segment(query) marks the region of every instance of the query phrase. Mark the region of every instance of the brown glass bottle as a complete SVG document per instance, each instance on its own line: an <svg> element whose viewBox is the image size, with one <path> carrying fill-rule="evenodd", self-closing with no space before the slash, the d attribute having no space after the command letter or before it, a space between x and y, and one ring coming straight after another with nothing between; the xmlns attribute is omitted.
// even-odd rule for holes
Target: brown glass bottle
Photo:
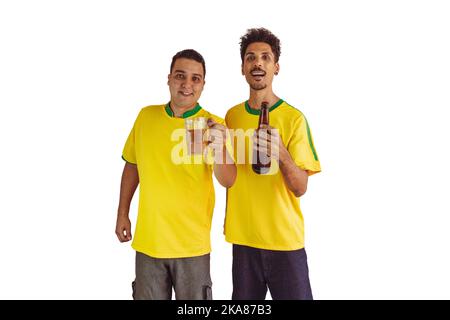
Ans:
<svg viewBox="0 0 450 320"><path fill-rule="evenodd" d="M270 153L270 144L269 146L269 156L262 155L254 149L252 168L255 173L260 174L265 174L269 172L271 166ZM263 101L261 105L260 113L259 118L258 127L256 130L256 134L258 137L260 130L263 130L267 132L269 125L269 113L268 102Z"/></svg>

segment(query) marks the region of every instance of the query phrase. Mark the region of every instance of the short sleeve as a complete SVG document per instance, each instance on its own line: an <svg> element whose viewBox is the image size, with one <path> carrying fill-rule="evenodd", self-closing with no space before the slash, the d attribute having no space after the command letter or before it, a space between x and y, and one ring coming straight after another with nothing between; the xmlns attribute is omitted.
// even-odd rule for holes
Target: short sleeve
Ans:
<svg viewBox="0 0 450 320"><path fill-rule="evenodd" d="M287 148L289 152L297 166L306 171L307 171L308 175L312 175L321 171L321 168L319 160L314 144L313 138L307 121L303 114L296 120L294 125L293 132L292 136L288 144Z"/></svg>
<svg viewBox="0 0 450 320"><path fill-rule="evenodd" d="M133 164L137 164L136 154L135 149L136 140L135 137L135 133L139 118L139 114L128 137L125 144L124 149L123 147L122 158L127 162Z"/></svg>

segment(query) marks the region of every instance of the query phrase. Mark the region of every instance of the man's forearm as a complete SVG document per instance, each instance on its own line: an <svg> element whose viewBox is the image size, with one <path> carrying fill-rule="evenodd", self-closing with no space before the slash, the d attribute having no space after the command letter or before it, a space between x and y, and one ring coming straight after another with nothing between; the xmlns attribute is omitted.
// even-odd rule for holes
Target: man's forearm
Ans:
<svg viewBox="0 0 450 320"><path fill-rule="evenodd" d="M237 171L236 166L232 158L226 150L225 147L220 155L215 155L218 156L216 159L221 161L215 161L214 168L214 173L217 179L222 186L229 188L234 184L236 177Z"/></svg>
<svg viewBox="0 0 450 320"><path fill-rule="evenodd" d="M295 163L290 155L286 150L282 157L280 159L279 166L286 184L290 190L294 193L296 197L300 197L305 193L307 189L308 175L306 171L299 168Z"/></svg>
<svg viewBox="0 0 450 320"><path fill-rule="evenodd" d="M123 215L128 216L130 206L132 198L139 183L139 177L138 173L137 166L133 164L127 162L124 167L121 181L120 196L119 206L118 211L118 215Z"/></svg>

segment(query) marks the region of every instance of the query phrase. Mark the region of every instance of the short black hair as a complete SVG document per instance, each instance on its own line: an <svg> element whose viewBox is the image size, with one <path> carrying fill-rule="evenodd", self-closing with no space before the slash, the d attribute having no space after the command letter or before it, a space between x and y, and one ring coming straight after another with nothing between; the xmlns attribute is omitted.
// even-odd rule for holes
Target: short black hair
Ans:
<svg viewBox="0 0 450 320"><path fill-rule="evenodd" d="M266 43L270 45L275 58L275 62L278 62L281 51L280 40L270 31L264 28L252 28L247 30L247 33L240 38L241 42L240 43L240 50L242 63L244 62L244 58L247 47L252 43L257 42L262 42Z"/></svg>
<svg viewBox="0 0 450 320"><path fill-rule="evenodd" d="M173 56L172 61L170 67L170 73L171 73L176 60L182 58L184 58L194 60L202 64L204 73L203 77L205 77L206 73L205 61L202 55L195 50L191 49L187 49L180 51Z"/></svg>

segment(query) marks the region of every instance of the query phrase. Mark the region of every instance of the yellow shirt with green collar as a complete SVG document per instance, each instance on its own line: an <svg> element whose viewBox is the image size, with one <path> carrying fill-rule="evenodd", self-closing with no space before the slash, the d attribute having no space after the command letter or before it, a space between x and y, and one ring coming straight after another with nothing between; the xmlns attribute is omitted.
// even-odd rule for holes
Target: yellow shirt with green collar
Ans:
<svg viewBox="0 0 450 320"><path fill-rule="evenodd" d="M137 251L156 258L171 258L192 257L206 254L211 251L210 238L211 223L214 206L215 196L212 178L213 166L201 160L202 155L187 155L184 121L187 118L203 117L212 118L219 123L224 124L224 120L203 109L197 104L195 108L187 112L180 118L174 117L169 104L148 106L142 109L139 114L129 135L123 150L122 156L125 161L137 165L140 184L138 214L132 247Z"/></svg>
<svg viewBox="0 0 450 320"><path fill-rule="evenodd" d="M260 110L251 109L247 101L230 109L226 114L225 121L229 129L251 132L245 136L245 163L240 162L244 156L238 154L238 137L234 136L234 157L237 161L237 177L234 185L228 189L226 215L224 231L226 240L231 243L269 250L296 250L304 247L304 222L299 200L287 187L277 163L272 161L269 174L259 175L253 172L251 162L247 160L253 157L247 153L252 151L251 142L252 131L257 128ZM303 113L283 101L281 99L269 109L270 125L279 130L280 137L297 166L306 171L310 175L320 172L321 168L308 123Z"/></svg>

